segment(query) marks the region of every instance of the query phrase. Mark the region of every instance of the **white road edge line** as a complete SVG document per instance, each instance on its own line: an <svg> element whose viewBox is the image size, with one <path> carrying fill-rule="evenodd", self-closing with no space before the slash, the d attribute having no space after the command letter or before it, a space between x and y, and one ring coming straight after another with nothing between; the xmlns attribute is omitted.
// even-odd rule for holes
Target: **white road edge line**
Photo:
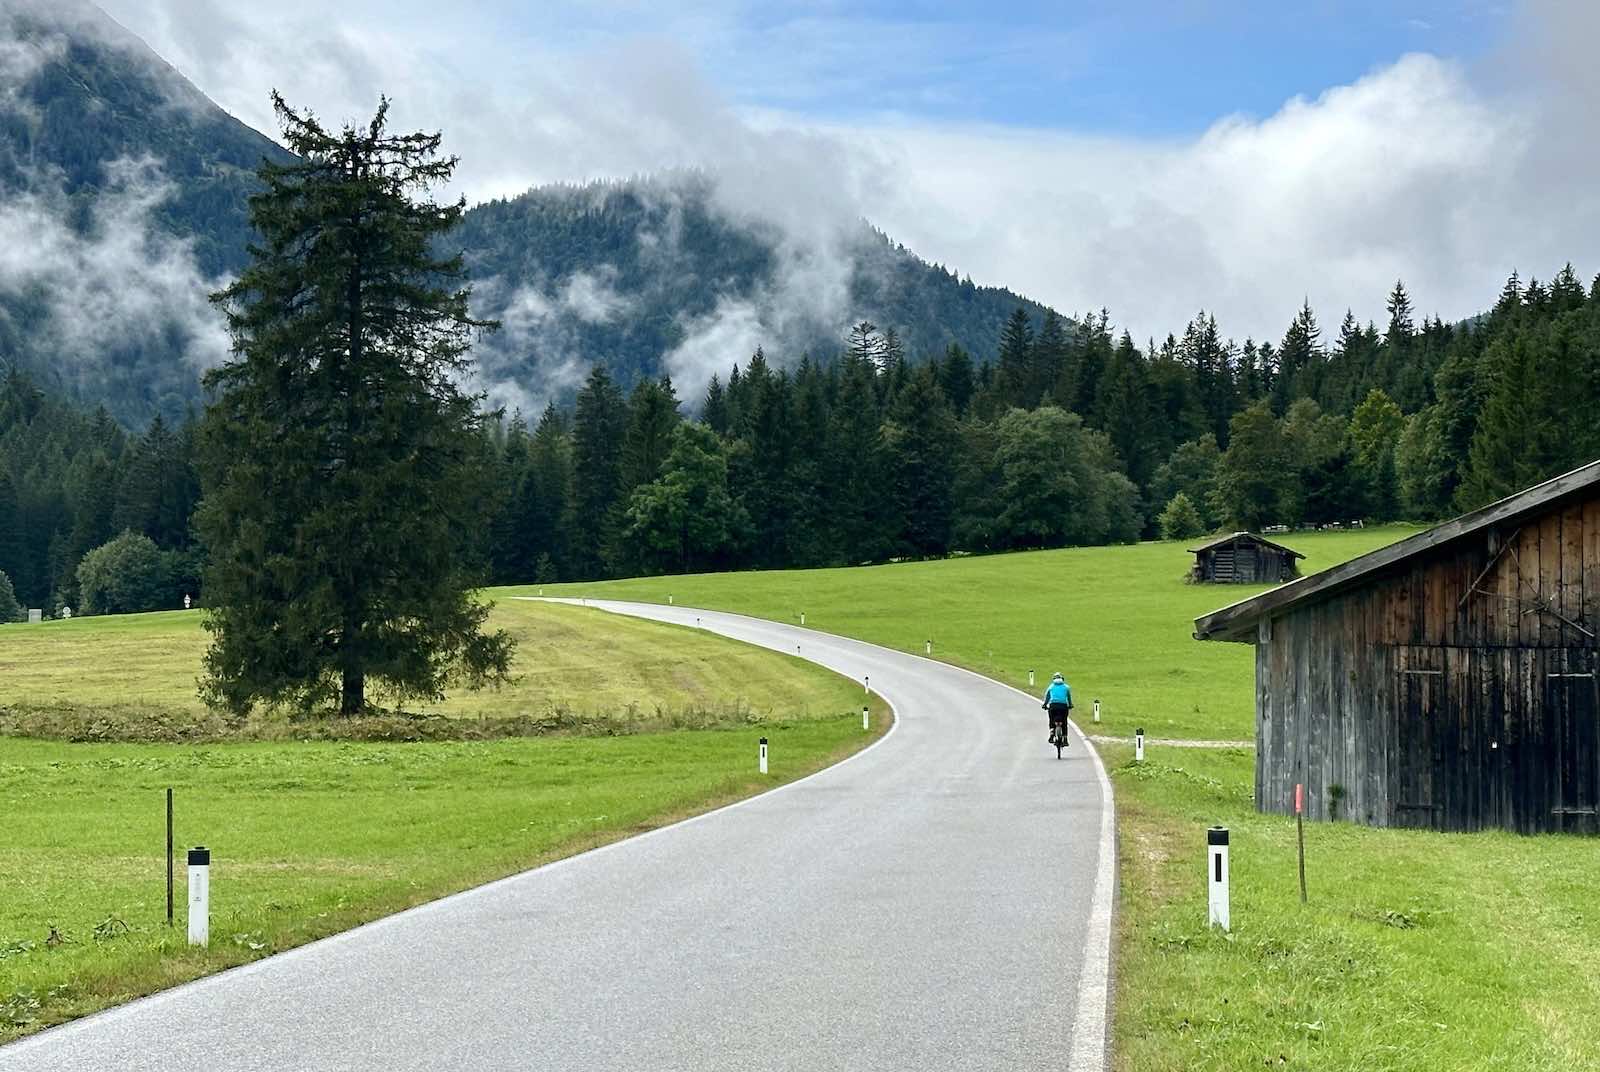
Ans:
<svg viewBox="0 0 1600 1072"><path fill-rule="evenodd" d="M874 693L889 709L893 718L888 730L866 746L839 761L797 779L701 813L568 856L399 911L279 953L204 976L41 1031L0 1046L0 1057L23 1053L48 1038L73 1033L104 1019L112 1019L140 1006L162 1002L186 990L213 984L224 978L246 976L299 957L316 948L337 945L367 931L378 929L409 917L422 915L538 874L569 866L691 825L794 788L855 761L891 738L900 727L901 714L887 698ZM566 602L552 597L507 597L531 601ZM628 617L625 612L607 611ZM724 636L738 643L749 643Z"/></svg>
<svg viewBox="0 0 1600 1072"><path fill-rule="evenodd" d="M1109 1065L1110 947L1115 904L1116 874L1115 809L1113 790L1100 754L1075 721L1068 721L1093 761L1101 792L1102 807L1096 876L1092 896L1082 972L1079 977L1077 1014L1074 1020L1069 1072L1103 1072ZM961 672L1010 690L1032 701L1036 698L1017 687L975 671L917 653L888 648L855 638L734 612L670 605L671 610L699 610L706 614L721 614L761 624L784 626L881 649ZM512 597L523 600L578 604L583 597ZM623 603L640 601L604 600L580 604L614 613L627 614L602 606L602 602ZM644 606L669 606L640 602Z"/></svg>

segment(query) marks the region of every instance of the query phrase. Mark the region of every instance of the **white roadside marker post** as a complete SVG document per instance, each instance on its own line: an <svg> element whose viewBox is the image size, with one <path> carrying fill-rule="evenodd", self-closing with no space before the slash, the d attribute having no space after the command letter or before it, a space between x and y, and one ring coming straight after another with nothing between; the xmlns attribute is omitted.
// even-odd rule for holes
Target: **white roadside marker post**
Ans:
<svg viewBox="0 0 1600 1072"><path fill-rule="evenodd" d="M801 611L800 614L800 625L803 627L806 623L806 617L805 612Z"/></svg>
<svg viewBox="0 0 1600 1072"><path fill-rule="evenodd" d="M1098 698L1093 701L1092 712L1093 722L1098 724L1101 720L1101 704Z"/></svg>
<svg viewBox="0 0 1600 1072"><path fill-rule="evenodd" d="M696 617L695 622L697 628L701 628L701 621L700 617Z"/></svg>
<svg viewBox="0 0 1600 1072"><path fill-rule="evenodd" d="M759 757L758 761L759 773L764 775L768 773L768 738L762 737L759 742Z"/></svg>
<svg viewBox="0 0 1600 1072"><path fill-rule="evenodd" d="M1224 931L1230 931L1229 880L1229 832L1226 827L1214 826L1207 831L1209 906L1208 927L1220 925Z"/></svg>
<svg viewBox="0 0 1600 1072"><path fill-rule="evenodd" d="M1136 752L1135 761L1142 763L1144 760L1144 732L1142 728L1138 728L1136 732Z"/></svg>
<svg viewBox="0 0 1600 1072"><path fill-rule="evenodd" d="M188 940L190 945L207 946L209 941L209 878L210 852L205 846L198 846L189 850L187 855L188 873Z"/></svg>
<svg viewBox="0 0 1600 1072"><path fill-rule="evenodd" d="M864 731L869 730L870 726L869 719L869 707L865 704L862 708L862 725Z"/></svg>
<svg viewBox="0 0 1600 1072"><path fill-rule="evenodd" d="M669 606L674 605L674 596L669 593Z"/></svg>
<svg viewBox="0 0 1600 1072"><path fill-rule="evenodd" d="M932 652L932 645L931 638L925 642L925 655L931 656Z"/></svg>
<svg viewBox="0 0 1600 1072"><path fill-rule="evenodd" d="M1035 686L1035 673L1033 669L1028 669L1028 679L1029 687L1032 688Z"/></svg>
<svg viewBox="0 0 1600 1072"><path fill-rule="evenodd" d="M870 693L870 676L866 676L864 679L864 692Z"/></svg>

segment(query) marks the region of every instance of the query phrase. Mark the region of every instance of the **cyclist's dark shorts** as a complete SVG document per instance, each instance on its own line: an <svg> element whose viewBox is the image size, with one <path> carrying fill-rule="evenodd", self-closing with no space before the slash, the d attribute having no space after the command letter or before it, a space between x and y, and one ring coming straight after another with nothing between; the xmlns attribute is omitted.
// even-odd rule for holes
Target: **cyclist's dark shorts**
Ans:
<svg viewBox="0 0 1600 1072"><path fill-rule="evenodd" d="M1065 723L1069 715L1071 705L1058 703L1051 703L1048 708L1048 712L1049 724L1053 726L1059 723Z"/></svg>

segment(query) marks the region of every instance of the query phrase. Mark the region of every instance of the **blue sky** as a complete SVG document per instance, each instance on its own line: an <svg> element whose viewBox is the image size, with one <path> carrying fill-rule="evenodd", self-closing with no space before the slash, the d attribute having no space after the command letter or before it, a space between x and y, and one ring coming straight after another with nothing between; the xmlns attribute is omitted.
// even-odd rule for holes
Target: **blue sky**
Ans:
<svg viewBox="0 0 1600 1072"><path fill-rule="evenodd" d="M641 4L618 2L566 6L556 18L530 17L526 5L508 3L495 11L504 30L579 47L627 36L651 35L687 46L719 89L744 106L779 109L833 122L890 115L903 117L1155 137L1196 133L1228 114L1269 115L1290 98L1345 84L1411 51L1475 60L1501 43L1509 15L1506 5L1475 0L1453 3L1430 0L1312 0L1147 0L1046 3L1035 0L996 0L992 3L875 3Z"/></svg>

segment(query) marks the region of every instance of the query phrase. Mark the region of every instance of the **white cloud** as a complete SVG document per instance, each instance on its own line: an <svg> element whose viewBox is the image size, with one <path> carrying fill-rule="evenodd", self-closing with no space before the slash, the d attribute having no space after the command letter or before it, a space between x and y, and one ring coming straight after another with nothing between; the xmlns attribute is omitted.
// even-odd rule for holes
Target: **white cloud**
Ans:
<svg viewBox="0 0 1600 1072"><path fill-rule="evenodd" d="M153 214L172 191L156 160L123 160L108 163L106 187L90 206L87 227L70 227L68 197L42 177L31 193L13 194L0 201L0 294L39 303L47 314L42 322L26 326L33 343L53 355L55 372L84 381L116 374L117 355L142 346L163 348L174 343L190 364L191 375L222 361L230 346L220 318L209 304L208 294L226 281L201 277L187 242L169 236L154 224Z"/></svg>
<svg viewBox="0 0 1600 1072"><path fill-rule="evenodd" d="M333 8L306 0L283 0L269 9L219 0L110 0L111 10L234 112L260 125L270 85L334 119L367 115L380 91L393 92L397 125L444 128L448 147L462 156L461 186L474 198L514 193L535 182L629 175L691 165L717 173L720 202L732 216L767 223L784 236L784 285L750 302L724 301L720 314L695 323L673 359L688 377L728 363L783 315L830 316L844 275L844 228L863 215L921 254L991 283L1004 284L1070 312L1106 307L1140 337L1176 330L1201 306L1215 312L1226 333L1276 338L1305 296L1331 327L1349 305L1363 318L1382 318L1382 298L1395 277L1405 278L1421 308L1452 318L1469 315L1490 301L1510 267L1546 276L1569 257L1584 271L1600 269L1600 215L1592 182L1600 72L1587 53L1600 28L1600 9L1548 0L1527 3L1516 20L1525 37L1491 63L1474 67L1426 55L1409 56L1312 99L1293 99L1267 118L1224 117L1196 138L1157 140L916 122L821 125L799 116L739 110L703 76L707 44L727 39L727 10L703 10L676 42L571 30L557 9L547 42L530 42L485 8L440 20L432 3L359 0ZM662 31L647 9L621 4L605 9L605 26ZM769 82L803 67L803 58L768 55Z"/></svg>

